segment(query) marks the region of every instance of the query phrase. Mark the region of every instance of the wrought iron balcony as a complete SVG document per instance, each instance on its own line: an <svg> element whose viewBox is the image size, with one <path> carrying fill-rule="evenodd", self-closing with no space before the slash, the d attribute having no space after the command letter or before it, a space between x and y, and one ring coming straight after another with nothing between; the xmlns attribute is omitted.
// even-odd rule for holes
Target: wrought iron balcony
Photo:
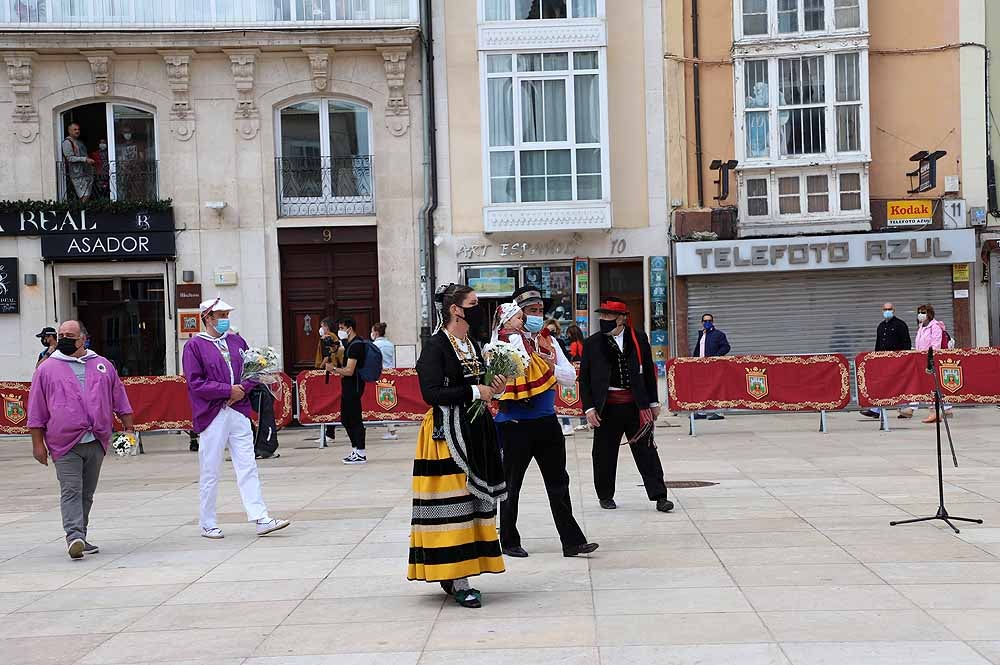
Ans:
<svg viewBox="0 0 1000 665"><path fill-rule="evenodd" d="M418 0L0 0L0 30L61 30L72 29L147 30L303 28L416 26L419 22Z"/></svg>
<svg viewBox="0 0 1000 665"><path fill-rule="evenodd" d="M158 163L154 160L140 160L136 159L89 163L60 161L56 162L57 174L58 196L60 201L102 200L129 201L146 201L158 199L157 175Z"/></svg>
<svg viewBox="0 0 1000 665"><path fill-rule="evenodd" d="M334 157L277 158L275 170L279 217L310 216L357 216L374 214L374 201L372 155L359 155L350 157Z"/></svg>

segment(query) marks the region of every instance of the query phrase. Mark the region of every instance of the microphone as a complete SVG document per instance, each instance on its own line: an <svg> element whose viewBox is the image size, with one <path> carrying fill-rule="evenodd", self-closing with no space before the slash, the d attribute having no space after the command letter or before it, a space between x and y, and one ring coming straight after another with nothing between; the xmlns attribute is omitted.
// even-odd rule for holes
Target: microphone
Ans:
<svg viewBox="0 0 1000 665"><path fill-rule="evenodd" d="M933 349L929 348L927 352L927 359L926 374L934 374L933 355Z"/></svg>

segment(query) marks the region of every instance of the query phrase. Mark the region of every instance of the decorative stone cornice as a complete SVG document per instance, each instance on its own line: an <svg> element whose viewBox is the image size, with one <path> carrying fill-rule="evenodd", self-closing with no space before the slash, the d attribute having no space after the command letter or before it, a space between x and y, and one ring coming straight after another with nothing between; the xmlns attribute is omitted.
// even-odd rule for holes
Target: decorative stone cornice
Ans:
<svg viewBox="0 0 1000 665"><path fill-rule="evenodd" d="M39 133L39 118L32 99L33 67L32 69L33 58L37 55L33 52L9 52L4 56L9 82L14 95L13 125L15 134L21 143L32 143Z"/></svg>
<svg viewBox="0 0 1000 665"><path fill-rule="evenodd" d="M242 139L249 140L255 138L259 130L260 124L259 114L255 101L255 69L256 61L259 51L255 49L225 50L230 59L233 77L237 95L237 103L234 116L237 124L237 131Z"/></svg>
<svg viewBox="0 0 1000 665"><path fill-rule="evenodd" d="M593 203L576 202L563 204L502 206L484 209L484 229L486 233L516 231L570 231L590 229L610 229L612 225L611 209L610 204L601 202Z"/></svg>
<svg viewBox="0 0 1000 665"><path fill-rule="evenodd" d="M303 50L308 57L309 61L313 85L315 91L320 92L326 91L328 87L331 57L333 49L309 48L303 48Z"/></svg>
<svg viewBox="0 0 1000 665"><path fill-rule="evenodd" d="M94 81L95 91L97 95L104 96L109 95L111 91L112 75L112 67L113 51L90 51L84 53L89 63Z"/></svg>
<svg viewBox="0 0 1000 665"><path fill-rule="evenodd" d="M410 124L410 114L405 89L406 63L411 47L393 48L379 48L378 52L383 56L387 87L389 92L385 113L387 129L395 136L403 136L407 131Z"/></svg>
<svg viewBox="0 0 1000 665"><path fill-rule="evenodd" d="M170 113L171 130L175 138L185 141L191 138L195 130L195 116L190 97L190 64L193 51L160 51L159 53L164 60L169 87L172 92L172 101Z"/></svg>
<svg viewBox="0 0 1000 665"><path fill-rule="evenodd" d="M480 26L478 32L479 50L509 50L543 48L595 48L607 45L607 30L604 20L559 21L559 25L544 24L540 25L532 25L533 21L519 21L516 26L509 23L501 24L485 24Z"/></svg>

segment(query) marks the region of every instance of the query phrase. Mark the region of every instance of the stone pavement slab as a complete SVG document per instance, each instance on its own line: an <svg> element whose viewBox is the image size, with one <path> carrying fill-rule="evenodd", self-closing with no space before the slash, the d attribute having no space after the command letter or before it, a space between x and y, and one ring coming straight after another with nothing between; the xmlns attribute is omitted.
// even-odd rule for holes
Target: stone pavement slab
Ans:
<svg viewBox="0 0 1000 665"><path fill-rule="evenodd" d="M315 449L313 430L292 429L281 432L281 458L259 462L265 496L272 514L294 520L291 529L260 539L246 519L229 465L220 481L219 516L227 537L217 542L198 537L197 456L187 451L187 436L164 433L145 437L146 455L123 461L107 459L94 506L90 537L103 551L76 562L65 557L54 472L33 462L26 438L0 438L0 495L5 505L0 551L0 662L7 664L306 665L550 665L1000 665L1000 445L995 437L1000 410L958 408L952 423L962 467L944 466L950 512L988 520L983 526L963 525L959 536L937 523L889 528L888 520L923 515L937 509L933 429L911 420L880 433L876 423L852 413L829 414L829 434L819 434L813 415L731 415L724 421L699 423L698 437L688 437L684 428L657 428L657 442L668 480L709 481L715 485L670 490L677 509L671 514L656 513L627 452L620 457L616 511L601 510L593 491L589 431L568 438L568 467L575 512L586 533L602 547L589 557L563 558L538 470L530 469L522 494L520 530L529 559L507 559L508 572L475 579L485 598L482 610L461 609L433 585L405 581L414 427L401 427L398 442L372 441L366 467L342 466L345 445Z"/></svg>

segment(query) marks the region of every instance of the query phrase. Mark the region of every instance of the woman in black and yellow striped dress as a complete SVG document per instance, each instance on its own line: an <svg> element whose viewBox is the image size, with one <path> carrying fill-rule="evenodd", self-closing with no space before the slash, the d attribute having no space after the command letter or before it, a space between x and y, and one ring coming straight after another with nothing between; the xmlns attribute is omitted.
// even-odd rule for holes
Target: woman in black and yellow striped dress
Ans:
<svg viewBox="0 0 1000 665"><path fill-rule="evenodd" d="M484 362L477 344L469 335L470 329L477 332L482 322L482 314L475 291L465 286L452 284L438 290L435 296L443 326L424 346L417 367L423 399L433 407L425 418L418 437L413 474L413 511L407 579L436 582L462 606L481 607L481 592L470 587L467 578L484 573L502 573L505 569L495 524L496 504L507 497L500 453L492 417L487 409L473 421L467 415L469 407L477 400L489 401L505 388L506 378L498 377L491 386L483 385Z"/></svg>

